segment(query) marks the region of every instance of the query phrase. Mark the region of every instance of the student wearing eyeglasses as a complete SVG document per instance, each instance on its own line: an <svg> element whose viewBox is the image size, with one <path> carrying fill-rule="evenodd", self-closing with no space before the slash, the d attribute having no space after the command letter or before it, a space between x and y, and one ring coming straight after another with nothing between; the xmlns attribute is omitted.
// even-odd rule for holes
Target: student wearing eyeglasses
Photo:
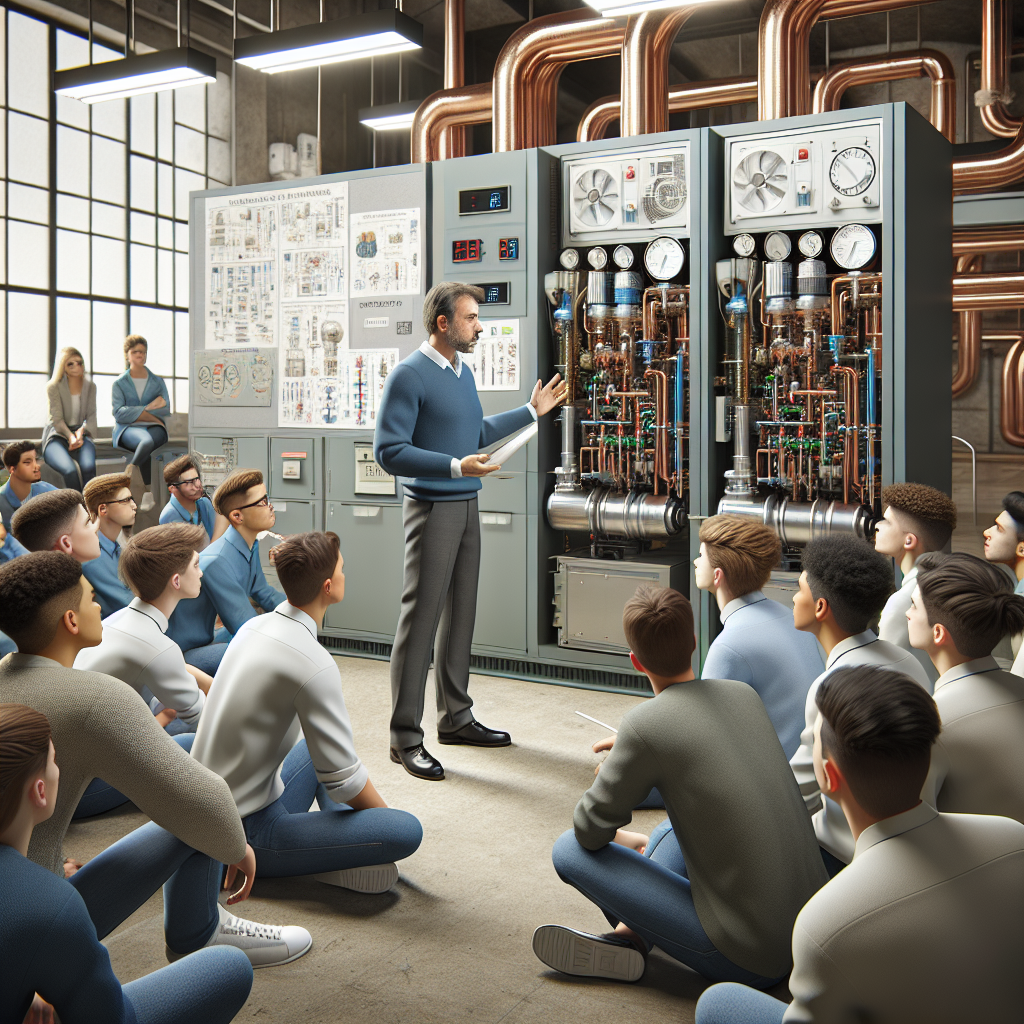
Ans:
<svg viewBox="0 0 1024 1024"><path fill-rule="evenodd" d="M99 557L83 564L83 572L93 587L104 618L125 607L134 599L134 595L122 581L119 574L119 564L122 546L127 543L135 523L137 508L131 493L131 472L100 475L92 479L84 488L84 500L90 517L96 524L100 550Z"/></svg>
<svg viewBox="0 0 1024 1024"><path fill-rule="evenodd" d="M253 602L265 612L272 611L285 599L285 595L267 583L259 559L258 533L273 529L276 519L260 470L240 469L228 476L215 492L213 502L214 511L227 520L228 525L223 534L200 554L200 565L203 575L203 587L198 597L180 603L171 617L167 634L181 648L187 663L211 675L215 674L228 644L215 642L214 633L218 616L229 633L234 635L241 625L256 614Z"/></svg>
<svg viewBox="0 0 1024 1024"><path fill-rule="evenodd" d="M159 523L163 525L181 522L194 525L201 525L206 531L210 540L217 540L228 527L228 521L215 512L211 499L205 495L200 472L194 456L186 453L164 467L164 479L171 496L159 515Z"/></svg>

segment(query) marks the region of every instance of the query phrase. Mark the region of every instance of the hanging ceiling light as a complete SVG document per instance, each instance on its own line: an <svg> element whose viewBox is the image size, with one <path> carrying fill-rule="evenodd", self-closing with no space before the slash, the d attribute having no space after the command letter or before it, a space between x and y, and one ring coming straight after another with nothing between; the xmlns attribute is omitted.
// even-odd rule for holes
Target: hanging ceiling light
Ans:
<svg viewBox="0 0 1024 1024"><path fill-rule="evenodd" d="M416 111L420 105L420 101L415 100L368 107L359 109L359 119L360 123L376 131L384 131L408 129L412 127L413 119Z"/></svg>
<svg viewBox="0 0 1024 1024"><path fill-rule="evenodd" d="M90 104L103 101L216 81L216 59L189 47L179 47L123 59L54 72L53 85L56 93Z"/></svg>
<svg viewBox="0 0 1024 1024"><path fill-rule="evenodd" d="M666 9L680 6L688 0L585 0L588 4L606 17L612 17L637 14L647 11Z"/></svg>
<svg viewBox="0 0 1024 1024"><path fill-rule="evenodd" d="M268 74L369 57L375 57L422 48L423 25L396 9L389 9L337 20L318 23L266 34L258 34L235 40L234 61Z"/></svg>

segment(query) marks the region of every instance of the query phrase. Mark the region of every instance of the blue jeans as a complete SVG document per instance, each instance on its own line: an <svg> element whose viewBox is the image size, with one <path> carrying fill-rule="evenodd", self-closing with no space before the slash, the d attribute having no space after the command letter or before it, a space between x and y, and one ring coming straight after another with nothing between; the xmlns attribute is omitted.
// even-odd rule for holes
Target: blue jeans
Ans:
<svg viewBox="0 0 1024 1024"><path fill-rule="evenodd" d="M81 490L95 475L95 447L91 439L84 437L82 446L74 450L70 450L68 443L61 438L51 438L47 443L43 453L44 460L52 468L63 476L66 488Z"/></svg>
<svg viewBox="0 0 1024 1024"><path fill-rule="evenodd" d="M82 796L72 816L72 821L104 813L129 801L130 799L99 778L94 778L89 784ZM196 734L190 732L183 732L172 737L185 751L190 752Z"/></svg>
<svg viewBox="0 0 1024 1024"><path fill-rule="evenodd" d="M228 643L215 642L209 645L188 650L184 652L184 659L187 664L199 669L209 675L214 676L227 649Z"/></svg>
<svg viewBox="0 0 1024 1024"><path fill-rule="evenodd" d="M126 428L120 436L116 446L133 453L128 463L139 467L143 481L148 487L151 482L151 457L156 450L168 442L168 435L164 426L155 424L149 425L133 425Z"/></svg>
<svg viewBox="0 0 1024 1024"><path fill-rule="evenodd" d="M740 984L725 983L712 986L699 997L695 1012L695 1024L781 1024L788 1004L763 993Z"/></svg>
<svg viewBox="0 0 1024 1024"><path fill-rule="evenodd" d="M762 988L776 984L781 978L765 978L735 964L716 948L701 924L695 909L683 855L668 820L654 829L644 855L613 842L596 851L588 851L579 844L572 829L562 834L555 843L552 853L554 867L560 878L577 889L600 908L614 928L621 921L648 942L712 981L736 981Z"/></svg>
<svg viewBox="0 0 1024 1024"><path fill-rule="evenodd" d="M392 862L407 858L419 847L423 835L421 823L410 813L395 808L371 808L356 810L332 800L317 779L305 740L300 740L286 757L282 767L283 795L272 804L242 819L246 835L257 857L257 877L289 877ZM320 807L320 812L308 812L314 796Z"/></svg>

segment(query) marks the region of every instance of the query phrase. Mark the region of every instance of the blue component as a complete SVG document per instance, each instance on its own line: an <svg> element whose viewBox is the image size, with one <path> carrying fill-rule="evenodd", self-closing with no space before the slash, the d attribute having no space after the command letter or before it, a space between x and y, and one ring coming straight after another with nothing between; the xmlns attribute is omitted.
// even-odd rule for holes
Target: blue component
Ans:
<svg viewBox="0 0 1024 1024"><path fill-rule="evenodd" d="M641 341L642 357L645 363L649 363L651 361L655 342L644 340Z"/></svg>
<svg viewBox="0 0 1024 1024"><path fill-rule="evenodd" d="M834 365L838 363L838 355L840 346L844 340L845 335L829 335L828 338L829 347L832 353Z"/></svg>
<svg viewBox="0 0 1024 1024"><path fill-rule="evenodd" d="M744 286L741 284L737 284L735 293L732 299L726 304L726 310L731 313L747 313L748 309Z"/></svg>
<svg viewBox="0 0 1024 1024"><path fill-rule="evenodd" d="M563 297L562 305L552 314L555 320L573 320L573 315L571 294L567 291Z"/></svg>
<svg viewBox="0 0 1024 1024"><path fill-rule="evenodd" d="M502 204L502 197L500 192L495 191L491 193L489 203L490 209L500 209Z"/></svg>

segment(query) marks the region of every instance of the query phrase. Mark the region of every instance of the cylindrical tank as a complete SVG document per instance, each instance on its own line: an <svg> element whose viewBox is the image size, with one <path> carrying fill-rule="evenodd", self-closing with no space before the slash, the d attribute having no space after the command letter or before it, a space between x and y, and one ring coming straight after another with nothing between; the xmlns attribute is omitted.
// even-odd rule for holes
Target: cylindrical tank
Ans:
<svg viewBox="0 0 1024 1024"><path fill-rule="evenodd" d="M611 283L611 276L608 272L592 271L588 274L587 283L587 305L607 305L610 299Z"/></svg>
<svg viewBox="0 0 1024 1024"><path fill-rule="evenodd" d="M828 284L826 276L826 270L824 262L816 259L805 259L798 264L797 277L797 309L804 310L812 310L823 309L828 306Z"/></svg>
<svg viewBox="0 0 1024 1024"><path fill-rule="evenodd" d="M679 499L671 496L629 492L624 494L605 488L595 488L588 491L555 491L549 498L547 508L548 522L553 529L643 540L665 539L680 532L685 509Z"/></svg>
<svg viewBox="0 0 1024 1024"><path fill-rule="evenodd" d="M783 312L791 308L792 288L792 264L784 261L772 261L764 264L764 294L766 311L770 313Z"/></svg>
<svg viewBox="0 0 1024 1024"><path fill-rule="evenodd" d="M642 276L638 271L626 270L615 272L614 277L614 300L616 304L638 305L642 302L643 282Z"/></svg>
<svg viewBox="0 0 1024 1024"><path fill-rule="evenodd" d="M733 514L755 518L773 528L785 545L803 547L812 540L832 534L848 534L868 540L873 536L875 523L871 510L865 506L818 499L812 502L794 502L785 497L770 495L762 501L737 499L727 496L719 502L718 514Z"/></svg>

